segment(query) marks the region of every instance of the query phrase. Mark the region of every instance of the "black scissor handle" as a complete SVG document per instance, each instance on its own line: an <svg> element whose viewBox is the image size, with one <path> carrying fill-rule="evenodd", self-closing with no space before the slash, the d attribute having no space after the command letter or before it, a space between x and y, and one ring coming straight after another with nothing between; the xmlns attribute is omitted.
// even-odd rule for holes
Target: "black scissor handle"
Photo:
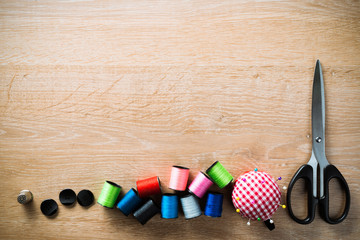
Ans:
<svg viewBox="0 0 360 240"><path fill-rule="evenodd" d="M320 199L319 202L320 212L325 221L331 224L336 224L342 222L346 217L349 211L350 207L350 192L349 188L345 179L337 168L333 165L328 165L324 170L324 198ZM329 215L329 183L332 178L334 178L338 179L340 183L342 188L345 190L346 200L345 207L343 212L341 216L335 219L330 218Z"/></svg>
<svg viewBox="0 0 360 240"><path fill-rule="evenodd" d="M287 206L289 213L293 220L294 220L298 223L303 224L308 224L312 222L314 220L315 216L315 211L318 200L314 197L313 196L313 169L311 165L305 164L300 167L291 180L288 187L287 194ZM300 179L304 179L308 193L308 212L307 217L303 218L305 219L300 219L295 216L292 210L291 199L291 195L293 187L297 181Z"/></svg>

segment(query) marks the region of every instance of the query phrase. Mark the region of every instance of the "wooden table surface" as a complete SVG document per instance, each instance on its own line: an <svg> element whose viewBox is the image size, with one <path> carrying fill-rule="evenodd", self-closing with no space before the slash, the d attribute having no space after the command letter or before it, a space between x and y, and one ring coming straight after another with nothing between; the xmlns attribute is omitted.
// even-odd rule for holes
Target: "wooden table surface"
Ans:
<svg viewBox="0 0 360 240"><path fill-rule="evenodd" d="M356 239L360 232L360 190L360 1L84 1L13 1L1 0L0 5L0 182L0 239L9 239L277 239ZM316 59L320 59L323 67L326 104L326 153L329 161L337 166L347 180L351 191L351 210L346 220L338 225L328 225L318 215L311 225L297 225L289 216L287 210L279 209L273 217L277 228L271 232L260 222L253 222L250 227L235 211L231 203L231 188L226 189L222 218L214 219L203 216L186 222L182 213L177 220L164 220L158 215L142 227L132 216L126 217L115 209L106 209L97 204L85 210L78 204L71 208L64 207L59 203L58 193L65 188L92 190L97 198L105 180L111 180L123 186L123 193L134 187L137 179L158 175L167 193L171 165L183 165L191 168L191 180L199 170L204 170L216 160L220 161L234 177L256 167L276 177L283 176L280 187L286 186L299 166L307 162L311 153L311 98L313 74ZM59 204L59 213L55 218L48 218L41 214L40 203L47 198L54 198ZM35 198L31 204L24 206L17 203L16 198L21 189L31 189ZM342 196L335 182L331 189L334 196L330 203L341 208ZM295 199L304 199L300 192ZM285 202L285 190L281 200Z"/></svg>

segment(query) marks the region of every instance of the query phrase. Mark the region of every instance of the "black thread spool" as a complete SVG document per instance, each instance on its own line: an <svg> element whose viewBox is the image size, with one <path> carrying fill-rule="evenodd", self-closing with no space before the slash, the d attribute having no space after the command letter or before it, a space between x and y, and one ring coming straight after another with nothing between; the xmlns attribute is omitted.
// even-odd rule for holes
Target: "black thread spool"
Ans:
<svg viewBox="0 0 360 240"><path fill-rule="evenodd" d="M160 209L159 208L154 202L152 199L150 199L136 211L133 213L134 217L143 225L153 217L157 214L160 213Z"/></svg>

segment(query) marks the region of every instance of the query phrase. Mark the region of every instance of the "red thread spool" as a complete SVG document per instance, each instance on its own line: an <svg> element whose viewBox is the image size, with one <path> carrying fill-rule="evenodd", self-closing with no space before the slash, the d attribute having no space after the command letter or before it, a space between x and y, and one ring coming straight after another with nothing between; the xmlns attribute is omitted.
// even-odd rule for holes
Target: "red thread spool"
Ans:
<svg viewBox="0 0 360 240"><path fill-rule="evenodd" d="M160 194L161 194L161 187L159 178L156 176L153 177L141 180L139 180L136 182L138 194L140 198L145 198L151 195Z"/></svg>
<svg viewBox="0 0 360 240"><path fill-rule="evenodd" d="M189 168L184 167L180 166L173 166L172 168L170 181L169 186L169 188L178 191L184 191L186 188L188 180L189 174Z"/></svg>

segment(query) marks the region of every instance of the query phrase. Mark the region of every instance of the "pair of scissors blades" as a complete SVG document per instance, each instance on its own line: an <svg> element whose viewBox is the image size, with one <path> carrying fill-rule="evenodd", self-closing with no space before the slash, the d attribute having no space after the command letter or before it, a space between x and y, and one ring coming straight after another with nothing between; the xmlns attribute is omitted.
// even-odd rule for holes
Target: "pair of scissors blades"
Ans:
<svg viewBox="0 0 360 240"><path fill-rule="evenodd" d="M308 163L301 166L290 181L287 193L287 204L290 216L297 222L301 224L309 224L314 220L316 207L318 204L321 215L325 221L331 224L336 224L342 222L346 217L350 208L350 191L345 179L337 168L333 165L329 164L325 154L325 112L324 89L322 70L319 60L317 60L314 74L312 100L312 154ZM298 179L304 179L308 193L307 206L308 211L307 215L304 219L300 219L295 216L293 212L293 208L291 204L291 196L292 190ZM339 180L341 187L345 192L346 200L344 210L340 217L332 218L329 215L329 181L334 178ZM319 171L319 179L317 177Z"/></svg>

